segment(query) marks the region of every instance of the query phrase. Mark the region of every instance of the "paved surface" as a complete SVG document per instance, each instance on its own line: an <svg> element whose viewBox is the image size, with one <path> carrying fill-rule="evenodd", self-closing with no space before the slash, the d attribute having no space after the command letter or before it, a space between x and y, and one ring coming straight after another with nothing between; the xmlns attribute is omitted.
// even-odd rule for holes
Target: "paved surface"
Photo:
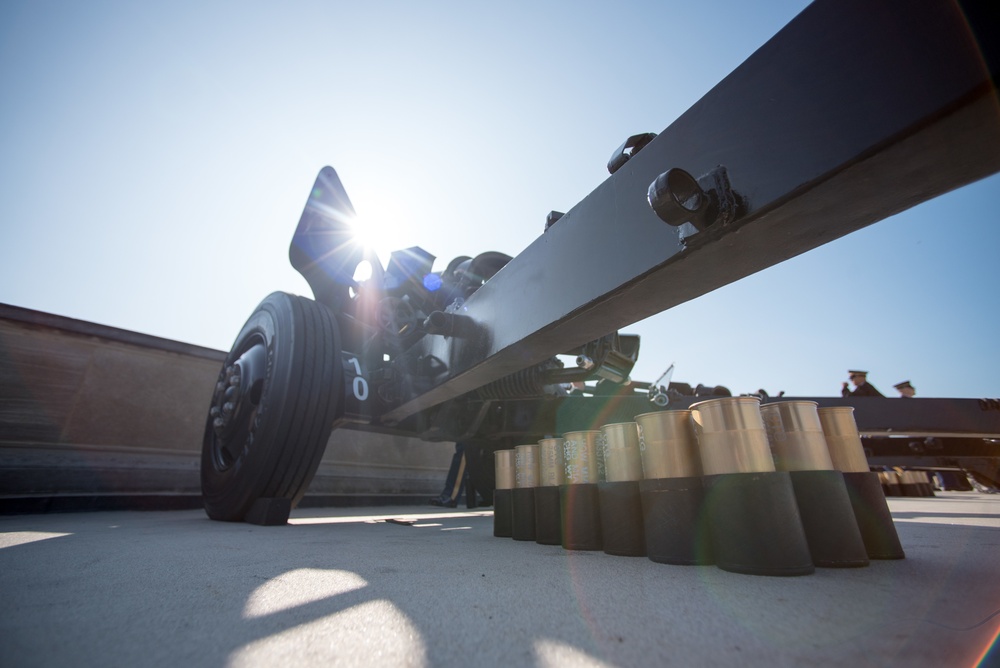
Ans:
<svg viewBox="0 0 1000 668"><path fill-rule="evenodd" d="M372 666L724 666L976 666L1000 629L1000 496L947 492L934 499L890 499L907 560L874 562L864 569L818 569L815 575L793 578L736 575L711 567L674 566L492 537L492 513L395 508L296 511L289 527L265 527L210 522L200 511L126 512L0 517L0 666L271 666L279 664ZM982 665L998 661L996 647ZM385 522L394 517L413 524Z"/></svg>

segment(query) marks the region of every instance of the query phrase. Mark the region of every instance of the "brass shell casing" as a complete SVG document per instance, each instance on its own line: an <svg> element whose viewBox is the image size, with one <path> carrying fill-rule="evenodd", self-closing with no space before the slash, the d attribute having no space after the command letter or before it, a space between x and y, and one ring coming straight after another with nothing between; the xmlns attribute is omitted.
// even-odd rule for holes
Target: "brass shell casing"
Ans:
<svg viewBox="0 0 1000 668"><path fill-rule="evenodd" d="M498 450L494 452L495 466L495 489L501 490L506 489L514 489L516 481L515 451L512 449L508 450Z"/></svg>
<svg viewBox="0 0 1000 668"><path fill-rule="evenodd" d="M643 474L642 464L637 426L635 422L606 424L601 428L602 435L600 440L605 461L606 482L616 482L637 481L641 479Z"/></svg>
<svg viewBox="0 0 1000 668"><path fill-rule="evenodd" d="M565 480L565 484L583 484L600 482L598 451L597 444L602 432L594 430L567 432L563 437L563 445Z"/></svg>
<svg viewBox="0 0 1000 668"><path fill-rule="evenodd" d="M697 438L703 471L705 475L754 472L774 472L775 468L760 410L759 398L754 397L726 397L693 404L691 408L695 433Z"/></svg>
<svg viewBox="0 0 1000 668"><path fill-rule="evenodd" d="M786 401L764 404L760 409L762 417L767 433L776 470L783 471L800 471L833 470L833 465L817 411L818 403L810 401Z"/></svg>
<svg viewBox="0 0 1000 668"><path fill-rule="evenodd" d="M644 478L650 479L694 477L702 474L701 460L695 435L690 410L669 410L641 414L636 416L640 453Z"/></svg>
<svg viewBox="0 0 1000 668"><path fill-rule="evenodd" d="M515 488L533 488L539 486L539 446L536 444L526 444L515 446Z"/></svg>
<svg viewBox="0 0 1000 668"><path fill-rule="evenodd" d="M833 466L837 470L844 472L869 472L869 466L853 414L855 408L848 406L818 408L818 413Z"/></svg>
<svg viewBox="0 0 1000 668"><path fill-rule="evenodd" d="M565 482L565 469L563 455L563 438L547 438L539 441L539 486L544 487L558 486Z"/></svg>

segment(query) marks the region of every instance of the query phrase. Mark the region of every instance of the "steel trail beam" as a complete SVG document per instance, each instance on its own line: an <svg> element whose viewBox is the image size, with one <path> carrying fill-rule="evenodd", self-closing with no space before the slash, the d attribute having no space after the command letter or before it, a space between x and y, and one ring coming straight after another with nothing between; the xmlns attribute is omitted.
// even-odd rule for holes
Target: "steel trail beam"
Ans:
<svg viewBox="0 0 1000 668"><path fill-rule="evenodd" d="M998 28L983 3L960 8L953 0L820 0L804 11L498 273L467 301L462 312L475 322L476 333L462 338L426 336L399 360L411 372L431 357L444 363L447 371L401 398L382 418L387 425L850 233L927 200L1000 171L1000 111L994 79L998 70ZM702 232L681 239L694 228L669 226L654 213L647 198L651 183L670 169L684 170L707 190L727 179L732 189L722 195L730 204L718 221L702 219ZM647 65L650 85L658 85L658 71L681 65L666 62Z"/></svg>

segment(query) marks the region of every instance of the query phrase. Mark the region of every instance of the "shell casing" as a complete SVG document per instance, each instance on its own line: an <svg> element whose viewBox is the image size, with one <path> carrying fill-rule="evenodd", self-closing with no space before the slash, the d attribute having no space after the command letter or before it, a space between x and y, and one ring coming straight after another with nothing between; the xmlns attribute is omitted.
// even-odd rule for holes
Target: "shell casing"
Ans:
<svg viewBox="0 0 1000 668"><path fill-rule="evenodd" d="M627 422L604 425L601 430L602 434L600 441L605 461L606 482L614 482L639 481L643 474L637 426L635 422Z"/></svg>
<svg viewBox="0 0 1000 668"><path fill-rule="evenodd" d="M760 413L760 400L756 397L725 397L696 403L690 406L697 436L702 432L736 431L764 429Z"/></svg>
<svg viewBox="0 0 1000 668"><path fill-rule="evenodd" d="M512 448L508 450L498 450L494 452L495 464L495 489L514 489L516 480L515 457L515 452Z"/></svg>
<svg viewBox="0 0 1000 668"><path fill-rule="evenodd" d="M644 478L651 479L692 477L702 475L702 467L698 447L693 427L690 410L669 410L636 415L637 431Z"/></svg>
<svg viewBox="0 0 1000 668"><path fill-rule="evenodd" d="M869 467L855 419L853 413L855 408L848 406L818 408L818 413L833 466L837 470L844 472L869 472Z"/></svg>
<svg viewBox="0 0 1000 668"><path fill-rule="evenodd" d="M565 477L565 469L563 461L563 438L547 438L539 441L539 486L544 487L558 486L564 483Z"/></svg>
<svg viewBox="0 0 1000 668"><path fill-rule="evenodd" d="M791 471L833 470L833 463L830 456L817 410L818 403L810 401L786 401L764 404L760 409L767 434L776 470Z"/></svg>
<svg viewBox="0 0 1000 668"><path fill-rule="evenodd" d="M759 400L755 397L727 397L698 403L691 406L693 425L698 444L704 475L756 472L774 472L775 468L760 410Z"/></svg>
<svg viewBox="0 0 1000 668"><path fill-rule="evenodd" d="M533 488L539 486L539 446L536 444L524 444L515 447L515 488Z"/></svg>
<svg viewBox="0 0 1000 668"><path fill-rule="evenodd" d="M565 484L583 484L600 482L600 476L598 450L598 442L601 432L596 430L585 430L587 431L567 432L563 437L563 449Z"/></svg>

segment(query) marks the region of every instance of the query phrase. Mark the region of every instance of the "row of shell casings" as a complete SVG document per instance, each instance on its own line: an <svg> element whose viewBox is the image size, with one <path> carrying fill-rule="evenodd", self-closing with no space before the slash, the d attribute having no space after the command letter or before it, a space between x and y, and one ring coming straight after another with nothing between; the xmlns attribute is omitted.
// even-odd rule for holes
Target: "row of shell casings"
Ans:
<svg viewBox="0 0 1000 668"><path fill-rule="evenodd" d="M732 473L784 471L833 470L866 473L869 469L851 407L820 408L812 401L773 402L762 406L756 397L737 397L704 401L686 410L665 410L637 415L634 422L608 424L597 430L568 432L561 438L546 438L538 442L496 452L496 488L502 489L699 476Z"/></svg>

